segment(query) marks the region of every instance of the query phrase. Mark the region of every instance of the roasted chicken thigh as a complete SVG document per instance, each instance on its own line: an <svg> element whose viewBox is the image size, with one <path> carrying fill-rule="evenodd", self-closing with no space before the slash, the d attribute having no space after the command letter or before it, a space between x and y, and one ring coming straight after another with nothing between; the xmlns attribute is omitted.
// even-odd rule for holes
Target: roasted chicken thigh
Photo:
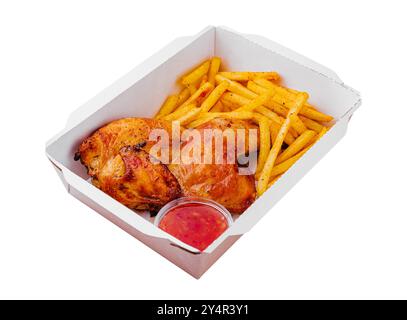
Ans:
<svg viewBox="0 0 407 320"><path fill-rule="evenodd" d="M149 210L155 212L169 201L181 196L181 189L176 179L168 169L167 166L159 162L152 161L151 156L145 151L136 146L127 146L122 148L116 156L110 158L100 170L98 174L98 178L96 183L99 188L123 204L131 208L141 210Z"/></svg>
<svg viewBox="0 0 407 320"><path fill-rule="evenodd" d="M170 164L169 169L177 179L181 187L183 193L187 196L197 196L211 199L221 204L231 212L239 214L246 210L254 201L256 192L255 187L255 180L253 174L245 175L239 174L239 170L237 162L231 163L227 163L228 150L226 144L226 139L224 137L222 155L222 163L215 163L215 143L213 137L212 144L212 159L211 163L193 163L189 164L182 161L178 164ZM218 129L222 131L229 129L233 130L242 129L246 130L246 143L248 140L248 130L255 127L247 121L239 120L215 119L196 128L200 133L203 142L205 139L203 130L208 129ZM249 149L249 144L246 144L245 152L254 151ZM202 142L201 156L204 156L205 151ZM188 141L184 141L183 146L185 149ZM257 149L257 143L253 146ZM236 149L232 151L236 154Z"/></svg>
<svg viewBox="0 0 407 320"><path fill-rule="evenodd" d="M99 129L82 143L75 157L80 160L88 168L88 174L93 178L93 184L123 204L133 209L156 211L168 202L181 196L180 185L165 165L154 159L143 149L148 150L148 141L151 130L156 129L162 129L169 133L171 138L171 126L169 122L151 119L135 118L127 118L114 121Z"/></svg>

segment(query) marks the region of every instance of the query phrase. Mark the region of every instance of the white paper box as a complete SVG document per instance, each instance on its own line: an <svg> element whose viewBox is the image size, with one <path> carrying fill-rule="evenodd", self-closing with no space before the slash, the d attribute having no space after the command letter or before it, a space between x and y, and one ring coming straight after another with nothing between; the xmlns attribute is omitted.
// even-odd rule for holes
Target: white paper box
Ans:
<svg viewBox="0 0 407 320"><path fill-rule="evenodd" d="M178 38L78 109L69 118L65 129L47 143L46 153L69 193L168 259L193 276L198 278L243 234L248 231L344 136L349 121L353 113L361 103L360 95L353 89L345 85L334 72L294 52L260 36L241 34L224 27L215 27L209 26L195 36ZM236 220L232 226L202 253L187 245L156 227L152 223L121 204L89 183L85 167L73 159L79 143L101 126L113 120L125 117L150 117L155 114L168 94L176 91L175 77L212 56L221 56L224 69L246 71L277 71L283 76L285 85L310 93L310 102L326 113L335 117L335 125L260 198Z"/></svg>

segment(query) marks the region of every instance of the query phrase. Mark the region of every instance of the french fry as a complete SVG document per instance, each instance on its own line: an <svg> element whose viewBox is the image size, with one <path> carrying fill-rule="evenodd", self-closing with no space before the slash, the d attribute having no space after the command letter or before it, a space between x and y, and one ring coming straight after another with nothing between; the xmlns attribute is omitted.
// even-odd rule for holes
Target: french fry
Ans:
<svg viewBox="0 0 407 320"><path fill-rule="evenodd" d="M177 103L179 99L179 97L176 93L175 95L170 95L165 101L159 111L154 118L159 119L163 117L173 112L177 106Z"/></svg>
<svg viewBox="0 0 407 320"><path fill-rule="evenodd" d="M265 79L257 78L252 81L265 88L274 89L276 94L272 97L275 101L281 104L289 107L296 97L296 93L290 91L285 88L279 86L272 82ZM304 115L311 119L323 122L330 122L334 118L319 111L318 111L313 107L309 104L307 102L302 109L300 114Z"/></svg>
<svg viewBox="0 0 407 320"><path fill-rule="evenodd" d="M223 76L222 76L218 73L215 77L216 83L219 83L223 81L227 81L229 83L229 87L228 90L232 92L236 93L250 99L252 99L256 98L257 94L256 94L237 82L229 79Z"/></svg>
<svg viewBox="0 0 407 320"><path fill-rule="evenodd" d="M225 92L221 97L219 101L221 101L223 105L228 106L231 110L238 109L241 105L238 104L229 99L229 97L224 94L228 94L230 92Z"/></svg>
<svg viewBox="0 0 407 320"><path fill-rule="evenodd" d="M286 89L271 82L266 79L255 79L255 83L265 88L273 89L278 93L284 96ZM295 92L297 93L293 93L293 98L295 98L295 96L300 92Z"/></svg>
<svg viewBox="0 0 407 320"><path fill-rule="evenodd" d="M212 91L202 103L201 106L201 112L204 113L209 111L216 103L229 86L229 82L223 81L212 90Z"/></svg>
<svg viewBox="0 0 407 320"><path fill-rule="evenodd" d="M208 72L210 64L210 60L207 60L191 72L183 77L182 78L181 83L186 86L188 86L196 83Z"/></svg>
<svg viewBox="0 0 407 320"><path fill-rule="evenodd" d="M260 113L279 125L281 125L284 121L284 119L280 117L275 113L269 109L263 106L260 106L256 108L255 111Z"/></svg>
<svg viewBox="0 0 407 320"><path fill-rule="evenodd" d="M226 92L222 95L222 99L224 99L239 107L242 107L250 103L255 99L249 99L242 96L236 93L232 92ZM255 109L255 111L260 113L277 123L281 124L285 120L284 119L280 117L275 113L268 108L267 108L262 105Z"/></svg>
<svg viewBox="0 0 407 320"><path fill-rule="evenodd" d="M258 196L262 195L266 191L274 164L279 153L283 142L291 123L291 115L296 114L300 111L303 106L308 98L308 95L305 93L299 93L295 102L289 111L288 115L285 120L283 124L280 128L278 134L272 147L268 155L267 159L260 176L257 187L257 192Z"/></svg>
<svg viewBox="0 0 407 320"><path fill-rule="evenodd" d="M300 92L294 89L290 88L289 88L282 86L281 87L287 90L292 93L297 94Z"/></svg>
<svg viewBox="0 0 407 320"><path fill-rule="evenodd" d="M205 74L201 79L199 86L200 87L206 82L208 82L208 76Z"/></svg>
<svg viewBox="0 0 407 320"><path fill-rule="evenodd" d="M271 172L270 177L278 176L284 173L300 158L313 146L311 145L306 148L292 157L277 165L273 167L272 171Z"/></svg>
<svg viewBox="0 0 407 320"><path fill-rule="evenodd" d="M304 124L298 116L299 115L292 115L291 117L292 125L293 129L300 134L304 133L307 129L306 125Z"/></svg>
<svg viewBox="0 0 407 320"><path fill-rule="evenodd" d="M261 172L263 168L267 158L268 153L271 147L270 138L270 129L269 120L261 114L255 113L253 119L257 122L259 126L260 136L260 146L256 171L256 173Z"/></svg>
<svg viewBox="0 0 407 320"><path fill-rule="evenodd" d="M164 120L171 121L173 121L179 118L188 112L192 109L196 107L196 103L192 102L192 103L184 105L180 107L170 114L167 115L161 118Z"/></svg>
<svg viewBox="0 0 407 320"><path fill-rule="evenodd" d="M275 144L279 129L280 125L279 127L276 123L272 122L270 122L270 128L271 144L273 145ZM294 137L293 140L294 141L295 141Z"/></svg>
<svg viewBox="0 0 407 320"><path fill-rule="evenodd" d="M252 80L258 78L262 78L270 80L279 80L280 76L277 72L219 72L220 75L225 77L231 80L238 81L247 81Z"/></svg>
<svg viewBox="0 0 407 320"><path fill-rule="evenodd" d="M280 127L281 127L281 125L276 123L276 122L271 121L270 125L271 139L273 145L274 143L276 138ZM285 139L284 137L284 141L287 145L291 145L295 140L294 136L290 133L290 129L287 133Z"/></svg>
<svg viewBox="0 0 407 320"><path fill-rule="evenodd" d="M279 116L269 109L265 107L261 106L257 107L255 111L260 113L261 114L262 114L268 118L272 121L275 122L278 127L279 128L282 124L284 121L284 119L279 117ZM291 128L290 127L288 132L284 141L284 142L289 145L295 140L295 137L297 137L297 133Z"/></svg>
<svg viewBox="0 0 407 320"><path fill-rule="evenodd" d="M232 92L227 92L223 94L222 99L224 99L232 103L237 106L241 107L245 105L250 103L254 99L249 99L242 96L236 93ZM283 122L285 120L270 109L265 107L262 105L258 107L256 107L255 111L260 113L267 117L273 121L276 122L281 125ZM296 134L294 133L291 128L290 132ZM263 95L265 92L267 91L263 91Z"/></svg>
<svg viewBox="0 0 407 320"><path fill-rule="evenodd" d="M268 189L269 188L282 176L280 175L273 177L273 180L272 178L268 185Z"/></svg>
<svg viewBox="0 0 407 320"><path fill-rule="evenodd" d="M212 91L214 87L209 83L207 82L204 84L179 107L180 108L184 106L192 103L196 101L198 105L199 104L202 102L202 99L205 99L208 94Z"/></svg>
<svg viewBox="0 0 407 320"><path fill-rule="evenodd" d="M194 128L198 126L216 118L233 119L248 120L253 118L253 112L247 111L241 111L239 112L233 111L229 112L211 112L203 114L200 115L198 119L195 120L188 125L189 128Z"/></svg>
<svg viewBox="0 0 407 320"><path fill-rule="evenodd" d="M292 127L290 131L294 136L295 137L302 133L307 129L305 125L296 114L292 119ZM285 107L281 106L278 102L268 100L265 104L267 106L277 114L285 116L287 115L288 111ZM247 87L257 93L261 94L265 92L265 88L263 88L252 81L248 81Z"/></svg>
<svg viewBox="0 0 407 320"><path fill-rule="evenodd" d="M253 112L247 111L236 111L236 110L231 112L217 113L212 113L212 116L217 117L228 119L232 119L249 120L253 118Z"/></svg>
<svg viewBox="0 0 407 320"><path fill-rule="evenodd" d="M280 163L273 168L271 173L271 177L276 176L280 176L285 172L299 159L324 135L327 131L327 127L324 127L319 134L314 136L314 137L311 141L307 146L307 147L292 157Z"/></svg>
<svg viewBox="0 0 407 320"><path fill-rule="evenodd" d="M232 80L230 80L218 74L215 78L217 83L219 83L223 81L227 81L229 82L229 86L228 90L239 95L243 96L244 98L251 99L255 99L258 95L255 93L251 91L239 83ZM291 130L290 129L290 134L287 134L284 141L288 144L292 144L295 139L292 134ZM227 105L227 101L222 99L222 103L226 106ZM265 92L263 89L263 93Z"/></svg>
<svg viewBox="0 0 407 320"><path fill-rule="evenodd" d="M190 92L188 88L185 88L181 90L181 91L178 95L178 100L176 108L177 106L177 108L183 104L190 96Z"/></svg>
<svg viewBox="0 0 407 320"><path fill-rule="evenodd" d="M276 165L290 158L299 152L316 136L316 132L311 130L307 130L302 134L286 149L278 156L275 162Z"/></svg>
<svg viewBox="0 0 407 320"><path fill-rule="evenodd" d="M236 111L254 111L257 107L262 106L265 102L269 100L271 96L271 92L269 91L257 96L256 98L252 100L247 104L237 109Z"/></svg>
<svg viewBox="0 0 407 320"><path fill-rule="evenodd" d="M186 85L186 87L189 91L191 96L192 95L197 91L197 84L193 83L194 84L190 84Z"/></svg>
<svg viewBox="0 0 407 320"><path fill-rule="evenodd" d="M215 77L219 70L221 63L221 59L218 57L213 57L211 60L208 75L208 82L215 86Z"/></svg>
<svg viewBox="0 0 407 320"><path fill-rule="evenodd" d="M224 109L223 111L225 112L232 111L236 109L237 109L236 105L235 105L232 103L228 101L223 99L222 97L220 100L224 107L223 109Z"/></svg>
<svg viewBox="0 0 407 320"><path fill-rule="evenodd" d="M268 100L265 105L272 110L281 116L286 117L287 113L288 113L288 109L276 102L272 99ZM247 88L252 92L256 94L260 94L265 93L267 89L259 85L252 81L247 82Z"/></svg>
<svg viewBox="0 0 407 320"><path fill-rule="evenodd" d="M240 107L250 103L251 100L240 95L232 92L225 92L222 97L222 101L224 99L227 101L232 103L233 105L240 106ZM281 126L285 119L279 116L274 112L270 109L263 106L260 106L255 109L255 111L265 116L271 120L275 122ZM298 136L295 131L291 128L290 128L285 141L288 145L294 141L294 137Z"/></svg>
<svg viewBox="0 0 407 320"><path fill-rule="evenodd" d="M322 139L323 134L324 136L328 130L328 127L325 127L325 125L319 133L318 136L318 141L321 137Z"/></svg>
<svg viewBox="0 0 407 320"><path fill-rule="evenodd" d="M254 99L260 94L267 92L267 89L263 88L262 87L257 85L257 87L262 91L260 92L254 92L245 87L239 83L235 81L229 79L219 74L215 77L216 82L219 83L223 81L227 81L229 82L229 86L228 90L232 92L240 95L246 98L250 99ZM286 116L288 111L286 108L275 103L271 100L270 100L265 103L266 106L270 108L277 113L281 115ZM248 85L252 82L250 81L249 80Z"/></svg>
<svg viewBox="0 0 407 320"><path fill-rule="evenodd" d="M313 130L319 133L320 132L323 130L324 126L317 122L313 120L312 120L300 115L299 117L308 129Z"/></svg>
<svg viewBox="0 0 407 320"><path fill-rule="evenodd" d="M173 121L177 121L180 122L180 125L184 125L187 124L196 119L201 111L199 107L194 107L189 110L185 112L186 113L182 115Z"/></svg>
<svg viewBox="0 0 407 320"><path fill-rule="evenodd" d="M284 89L292 93L297 94L299 93L299 91L291 88L286 88L288 87L280 86ZM311 108L312 109L317 110L315 106L311 105L308 103L306 103L307 108Z"/></svg>
<svg viewBox="0 0 407 320"><path fill-rule="evenodd" d="M288 130L288 131L284 140L284 141L287 145L291 145L295 140L294 136L290 133L290 130Z"/></svg>
<svg viewBox="0 0 407 320"><path fill-rule="evenodd" d="M222 112L224 111L224 107L221 101L219 99L218 101L210 110L210 112Z"/></svg>
<svg viewBox="0 0 407 320"><path fill-rule="evenodd" d="M237 107L241 107L249 103L253 99L249 99L242 96L233 92L226 92L222 95L222 99L226 100L231 103L235 105Z"/></svg>
<svg viewBox="0 0 407 320"><path fill-rule="evenodd" d="M329 122L333 120L333 117L325 114L319 111L314 108L306 105L304 110L302 110L301 114L313 120L319 121L322 122Z"/></svg>
<svg viewBox="0 0 407 320"><path fill-rule="evenodd" d="M201 116L199 117L198 115L198 119L195 120L191 122L186 126L189 128L195 128L212 120L214 118L205 117ZM214 111L213 113L215 113ZM224 111L223 113L225 113Z"/></svg>
<svg viewBox="0 0 407 320"><path fill-rule="evenodd" d="M225 105L223 109L223 112L230 112L234 110L236 109L233 109L233 106L227 105Z"/></svg>
<svg viewBox="0 0 407 320"><path fill-rule="evenodd" d="M310 146L314 144L320 139L321 139L324 134L328 131L328 128L327 127L323 127L323 129L312 139L311 140L306 146L306 147Z"/></svg>

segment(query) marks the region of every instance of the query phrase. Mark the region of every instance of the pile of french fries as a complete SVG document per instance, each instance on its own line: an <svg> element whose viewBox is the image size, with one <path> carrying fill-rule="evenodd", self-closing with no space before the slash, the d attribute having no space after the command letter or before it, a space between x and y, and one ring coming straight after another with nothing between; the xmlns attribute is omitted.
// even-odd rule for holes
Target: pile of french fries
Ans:
<svg viewBox="0 0 407 320"><path fill-rule="evenodd" d="M232 72L220 71L221 61L220 57L213 57L182 77L180 81L183 87L181 91L168 97L157 114L155 118L178 122L188 128L194 128L215 118L238 119L250 120L258 125L260 140L258 155L258 161L255 175L257 183L257 196L261 195L308 150L319 139L326 133L333 118L319 111L307 102L309 94L284 87L279 84L280 76L277 72Z"/></svg>

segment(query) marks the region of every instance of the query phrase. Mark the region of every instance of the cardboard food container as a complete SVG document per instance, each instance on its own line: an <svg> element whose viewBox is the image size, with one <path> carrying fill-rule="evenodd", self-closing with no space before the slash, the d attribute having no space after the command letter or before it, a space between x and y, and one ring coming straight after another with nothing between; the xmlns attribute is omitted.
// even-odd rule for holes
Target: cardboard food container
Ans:
<svg viewBox="0 0 407 320"><path fill-rule="evenodd" d="M47 143L45 152L69 193L136 238L193 276L198 278L230 247L268 212L345 134L350 119L353 113L362 103L358 92L344 84L340 78L331 70L267 39L255 35L241 34L224 27L209 26L195 36L178 38L78 109L70 116L64 129ZM269 189L258 199L235 221L233 225L203 252L196 249L178 240L155 226L147 215L140 215L123 205L92 185L89 180L85 167L79 162L74 161L74 155L80 143L98 128L113 120L126 117L151 117L157 112L167 95L178 90L175 83L176 78L190 68L213 56L222 57L222 65L225 70L248 71L278 71L283 77L286 86L310 93L310 103L315 105L322 111L335 117L335 125Z"/></svg>

